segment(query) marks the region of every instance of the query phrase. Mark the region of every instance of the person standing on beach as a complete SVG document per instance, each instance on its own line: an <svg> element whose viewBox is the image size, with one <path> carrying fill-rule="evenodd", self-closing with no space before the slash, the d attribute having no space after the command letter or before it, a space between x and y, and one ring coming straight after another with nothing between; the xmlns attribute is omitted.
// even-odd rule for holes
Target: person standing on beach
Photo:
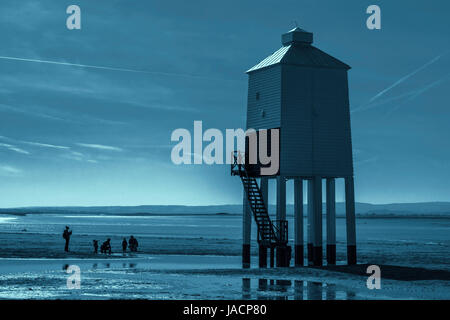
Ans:
<svg viewBox="0 0 450 320"><path fill-rule="evenodd" d="M133 243L134 241L134 252L137 252L138 244L138 243L137 239L133 237L134 238Z"/></svg>
<svg viewBox="0 0 450 320"><path fill-rule="evenodd" d="M123 255L124 254L125 254L127 249L128 243L125 237L122 242Z"/></svg>
<svg viewBox="0 0 450 320"><path fill-rule="evenodd" d="M70 238L72 234L72 232L73 231L69 230L69 226L66 226L64 231L63 233L63 237L65 240L65 252L68 252L69 250L69 244Z"/></svg>
<svg viewBox="0 0 450 320"><path fill-rule="evenodd" d="M131 252L136 252L137 250L138 244L137 240L133 237L135 236L130 236L129 242L127 243L129 243L129 247Z"/></svg>
<svg viewBox="0 0 450 320"><path fill-rule="evenodd" d="M98 240L93 240L94 252L94 254L97 254L98 252Z"/></svg>

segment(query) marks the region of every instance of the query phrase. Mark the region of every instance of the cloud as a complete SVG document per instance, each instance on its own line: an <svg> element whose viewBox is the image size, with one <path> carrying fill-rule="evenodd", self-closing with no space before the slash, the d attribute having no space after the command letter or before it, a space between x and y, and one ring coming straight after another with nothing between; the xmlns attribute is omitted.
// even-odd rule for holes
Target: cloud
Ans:
<svg viewBox="0 0 450 320"><path fill-rule="evenodd" d="M113 151L120 152L124 150L120 148L112 146L97 144L96 144L77 143L75 144L78 145L78 146L88 148L100 150Z"/></svg>
<svg viewBox="0 0 450 320"><path fill-rule="evenodd" d="M77 151L73 151L71 147L51 144L46 143L26 141L13 139L5 136L0 135L0 139L7 140L5 141L30 145L42 148L55 149L55 150L68 151L61 154L59 156L66 159L78 161L83 161L94 164L99 163L99 161L90 157L83 153ZM103 145L93 144L81 144L80 142L79 146L101 150L118 151L123 151L121 148ZM0 147L23 154L31 154L27 151L8 143L0 143Z"/></svg>
<svg viewBox="0 0 450 320"><path fill-rule="evenodd" d="M4 110L12 112L24 114L30 116L41 118L49 120L60 121L76 124L84 124L88 123L97 124L100 122L109 125L123 125L127 124L126 122L103 119L83 114L82 115L74 114L69 112L55 111L50 108L46 107L29 107L31 106L23 107L17 107L0 103L0 112L2 109ZM50 114L51 113L57 114L55 116Z"/></svg>
<svg viewBox="0 0 450 320"><path fill-rule="evenodd" d="M8 142L12 142L16 143L25 144L32 146L54 149L65 150L69 150L70 148L71 147L46 143L29 141L20 140L0 135L0 139L8 141ZM12 147L17 148L12 145L4 143L0 143L0 146L6 147L7 148Z"/></svg>
<svg viewBox="0 0 450 320"><path fill-rule="evenodd" d="M28 155L32 153L17 147L13 145L2 143L0 143L0 147L3 147L11 151L18 152L16 153L24 154Z"/></svg>
<svg viewBox="0 0 450 320"><path fill-rule="evenodd" d="M178 111L196 113L200 112L200 109L192 107L185 107L178 105L165 104L148 102L148 103L141 102L121 101L122 103L135 107L151 109L165 110L168 111Z"/></svg>
<svg viewBox="0 0 450 320"><path fill-rule="evenodd" d="M65 150L70 149L70 147L64 146L55 145L43 143L36 142L22 141L21 141L22 143L34 146L46 148L57 149Z"/></svg>
<svg viewBox="0 0 450 320"><path fill-rule="evenodd" d="M71 160L82 161L84 160L84 155L82 153L76 152L70 152L62 155L60 156L63 158Z"/></svg>
<svg viewBox="0 0 450 320"><path fill-rule="evenodd" d="M70 152L62 154L61 157L66 159L73 160L81 162L96 163L98 163L98 161L94 159L88 158L88 156L80 152L74 151L70 151Z"/></svg>
<svg viewBox="0 0 450 320"><path fill-rule="evenodd" d="M4 165L0 164L0 175L3 176L19 176L21 175L23 171L17 168L13 167L9 165Z"/></svg>
<svg viewBox="0 0 450 320"><path fill-rule="evenodd" d="M378 156L375 156L367 159L356 161L354 161L355 166L358 167L369 163L373 163L377 162L379 158Z"/></svg>
<svg viewBox="0 0 450 320"><path fill-rule="evenodd" d="M22 108L12 106L0 103L0 110L3 109L5 110L23 114L30 115L36 117L59 121L68 121L68 120L60 118L50 115L44 113L40 111L36 111L26 110Z"/></svg>

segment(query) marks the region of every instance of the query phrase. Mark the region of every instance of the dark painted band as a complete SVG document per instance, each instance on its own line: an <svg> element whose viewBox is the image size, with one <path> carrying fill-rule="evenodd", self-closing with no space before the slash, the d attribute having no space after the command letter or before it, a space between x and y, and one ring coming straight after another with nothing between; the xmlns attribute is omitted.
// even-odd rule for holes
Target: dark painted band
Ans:
<svg viewBox="0 0 450 320"><path fill-rule="evenodd" d="M271 247L270 250L270 267L273 268L275 267L275 247Z"/></svg>
<svg viewBox="0 0 450 320"><path fill-rule="evenodd" d="M322 246L314 246L313 249L313 262L314 266L322 266L323 264L322 260L323 260Z"/></svg>
<svg viewBox="0 0 450 320"><path fill-rule="evenodd" d="M289 267L289 266L290 256L289 258L291 247L285 246L278 246L276 249L276 266L279 267Z"/></svg>
<svg viewBox="0 0 450 320"><path fill-rule="evenodd" d="M307 246L307 251L308 261L311 262L313 261L313 245L312 243L308 243Z"/></svg>
<svg viewBox="0 0 450 320"><path fill-rule="evenodd" d="M250 268L250 244L243 244L242 251L242 264L243 268Z"/></svg>
<svg viewBox="0 0 450 320"><path fill-rule="evenodd" d="M284 252L284 248L282 247L276 247L275 254L276 263L276 267L283 267Z"/></svg>
<svg viewBox="0 0 450 320"><path fill-rule="evenodd" d="M327 258L327 263L328 265L332 265L336 264L336 245L332 244L328 244L326 248Z"/></svg>
<svg viewBox="0 0 450 320"><path fill-rule="evenodd" d="M303 245L295 245L295 266L303 266L304 264L304 250Z"/></svg>
<svg viewBox="0 0 450 320"><path fill-rule="evenodd" d="M267 266L267 247L263 246L259 246L259 267L262 268L266 268Z"/></svg>
<svg viewBox="0 0 450 320"><path fill-rule="evenodd" d="M357 263L357 256L356 245L348 245L347 248L347 260L349 265L353 265Z"/></svg>

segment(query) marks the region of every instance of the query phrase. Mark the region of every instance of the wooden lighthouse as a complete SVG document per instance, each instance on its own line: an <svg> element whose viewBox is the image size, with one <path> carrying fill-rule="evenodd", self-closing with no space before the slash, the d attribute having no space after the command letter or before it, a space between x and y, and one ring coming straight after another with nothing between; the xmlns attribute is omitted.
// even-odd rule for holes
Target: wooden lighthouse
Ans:
<svg viewBox="0 0 450 320"><path fill-rule="evenodd" d="M326 183L326 256L328 264L336 264L335 179L341 178L345 180L346 221L347 237L347 259L349 264L356 264L355 210L352 149L347 72L351 67L313 46L313 34L296 27L282 36L282 47L271 55L247 71L249 79L247 115L247 129L252 128L259 132L278 129L279 135L279 146L275 148L269 146L270 152L279 152L279 170L270 176L262 175L250 164L241 165L236 156L231 174L240 176L244 186L243 239L243 267L250 267L250 244L252 219L257 223L259 250L259 265L263 267L267 266L267 250L270 249L270 260L273 267L275 257L277 266L289 266L291 253L287 232L286 205L286 180L294 179L294 222L295 227L294 244L295 266L304 265L304 245L303 180L307 181L307 254L309 264L322 265L323 260L322 209L322 183ZM276 179L277 208L275 220L268 215L268 179ZM250 146L246 146L247 153Z"/></svg>

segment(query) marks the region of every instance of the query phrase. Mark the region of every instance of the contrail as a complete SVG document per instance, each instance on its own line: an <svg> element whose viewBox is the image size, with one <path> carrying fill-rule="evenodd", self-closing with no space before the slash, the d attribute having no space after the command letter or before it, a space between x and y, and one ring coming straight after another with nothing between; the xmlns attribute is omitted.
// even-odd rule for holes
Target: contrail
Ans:
<svg viewBox="0 0 450 320"><path fill-rule="evenodd" d="M119 68L100 66L89 65L81 64L77 64L65 62L51 61L47 60L31 59L14 57L4 56L0 56L0 59L9 60L19 61L32 62L50 64L69 66L88 68L101 69L105 70L118 71L128 72L141 73L149 73L145 71L136 70L132 69Z"/></svg>
<svg viewBox="0 0 450 320"><path fill-rule="evenodd" d="M382 105L410 96L415 95L417 92L417 90L415 90L397 96L382 100L379 102L368 104L361 106L355 109L350 111L352 113L361 111L365 111L381 105Z"/></svg>
<svg viewBox="0 0 450 320"><path fill-rule="evenodd" d="M34 59L23 58L6 56L0 56L0 59L27 62L41 63L48 64L67 66L86 68L115 71L137 73L158 75L184 77L195 78L214 79L206 76L190 74L182 73L174 73L155 71L149 71L132 69L112 67L104 66L100 66L81 64L72 63L46 60ZM228 80L226 79L215 79L218 80Z"/></svg>
<svg viewBox="0 0 450 320"><path fill-rule="evenodd" d="M441 58L449 53L449 51L446 52L434 58L419 68L401 78L391 85L378 93L369 100L369 102L354 109L352 112L359 111L370 105L377 99L385 94L389 91L396 87L419 72L423 70L439 60Z"/></svg>
<svg viewBox="0 0 450 320"><path fill-rule="evenodd" d="M387 113L388 114L392 113L407 102L413 100L420 95L432 88L441 84L446 81L450 78L450 74L448 74L442 78L431 83L419 89L408 92L391 98L385 99L375 103L365 105L351 111L351 113L368 110L378 106L386 104L400 99L409 98L396 106Z"/></svg>
<svg viewBox="0 0 450 320"><path fill-rule="evenodd" d="M369 103L373 102L376 99L380 97L389 91L405 81L419 72L423 70L440 59L440 58L448 53L449 52L446 53L438 56L434 58L433 59L414 71L405 76L401 78L393 84L380 92L374 96L369 100Z"/></svg>
<svg viewBox="0 0 450 320"><path fill-rule="evenodd" d="M450 74L447 74L446 76L429 84L422 88L415 91L413 95L402 103L396 106L387 113L387 115L389 115L398 109L406 103L413 100L424 93L425 92L437 86L446 81L450 78Z"/></svg>

